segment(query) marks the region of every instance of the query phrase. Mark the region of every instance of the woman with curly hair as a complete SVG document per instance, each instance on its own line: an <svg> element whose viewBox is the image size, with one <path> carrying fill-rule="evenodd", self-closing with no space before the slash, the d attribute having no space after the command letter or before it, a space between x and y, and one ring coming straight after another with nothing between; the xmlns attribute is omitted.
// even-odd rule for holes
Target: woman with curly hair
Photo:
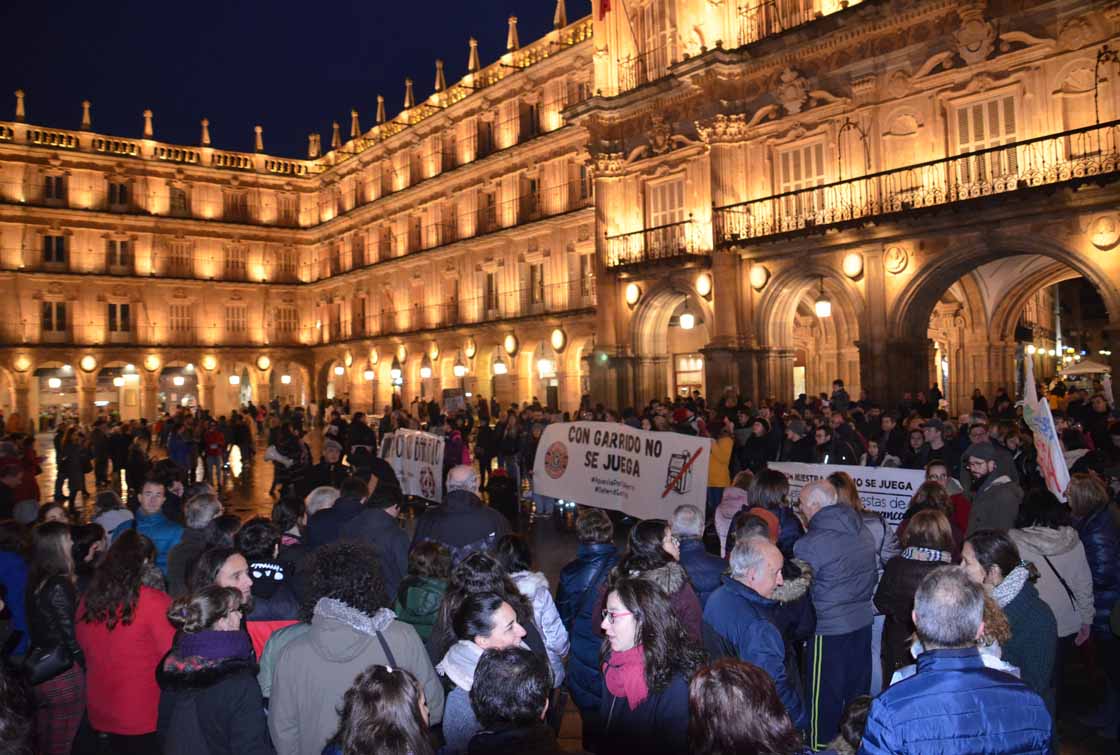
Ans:
<svg viewBox="0 0 1120 755"><path fill-rule="evenodd" d="M608 595L601 625L606 637L601 653L605 683L599 711L602 728L595 751L601 755L641 753L655 755L675 755L688 752L688 679L707 658L678 620L669 596L656 584L648 579L625 577L613 584Z"/></svg>
<svg viewBox="0 0 1120 755"><path fill-rule="evenodd" d="M162 691L159 706L158 731L164 755L272 755L261 693L255 678L256 670L255 657L248 636L240 630L243 606L241 593L235 588L211 585L193 595L176 600L168 612L168 620L179 630L175 645L156 669L156 678Z"/></svg>
<svg viewBox="0 0 1120 755"><path fill-rule="evenodd" d="M689 748L694 755L739 755L748 754L785 755L806 755L810 752L805 746L777 692L774 682L766 672L756 666L737 659L725 658L699 670L689 685Z"/></svg>
<svg viewBox="0 0 1120 755"><path fill-rule="evenodd" d="M427 731L429 711L422 687L413 675L401 669L375 665L360 674L346 693L344 698L339 729L324 751L323 755L365 755L372 752L381 755L436 755Z"/></svg>
<svg viewBox="0 0 1120 755"><path fill-rule="evenodd" d="M344 540L320 547L308 558L308 598L313 600L309 629L290 640L275 663L269 695L269 727L274 745L280 754L319 752L339 729L339 711L345 694L359 673L374 664L409 670L420 682L431 710L432 724L442 721L445 694L419 637L411 626L395 619L380 571L378 551L371 545Z"/></svg>
<svg viewBox="0 0 1120 755"><path fill-rule="evenodd" d="M98 749L97 733L107 735L112 751L118 753L148 753L160 751L156 730L160 692L153 671L172 645L174 630L166 616L172 600L168 595L143 584L146 573L156 557L156 550L151 540L134 530L125 530L117 537L90 583L78 608L77 638L86 659L87 726L85 721L75 743L75 753L93 753Z"/></svg>

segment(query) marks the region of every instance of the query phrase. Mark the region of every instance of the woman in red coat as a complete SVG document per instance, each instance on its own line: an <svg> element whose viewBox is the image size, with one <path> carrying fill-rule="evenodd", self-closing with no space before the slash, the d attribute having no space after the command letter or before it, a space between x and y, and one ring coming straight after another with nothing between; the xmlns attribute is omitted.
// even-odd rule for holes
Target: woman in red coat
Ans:
<svg viewBox="0 0 1120 755"><path fill-rule="evenodd" d="M156 680L156 668L171 647L175 632L166 616L172 601L165 593L142 585L143 574L154 562L156 551L151 541L134 530L125 530L113 543L103 563L94 576L78 610L77 638L86 660L87 719L77 737L74 752L79 755L97 752L97 733L107 735L111 751L120 755L160 752L160 746L156 735L160 690Z"/></svg>

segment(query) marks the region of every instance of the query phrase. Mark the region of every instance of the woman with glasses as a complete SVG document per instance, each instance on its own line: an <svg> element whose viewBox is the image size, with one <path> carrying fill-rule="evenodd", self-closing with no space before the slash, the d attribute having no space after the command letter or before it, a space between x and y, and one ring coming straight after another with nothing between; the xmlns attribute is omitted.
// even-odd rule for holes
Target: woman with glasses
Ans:
<svg viewBox="0 0 1120 755"><path fill-rule="evenodd" d="M680 555L679 542L664 519L650 519L638 523L629 531L628 550L617 567L612 571L609 582L613 583L623 578L641 577L654 583L664 591L680 624L684 627L690 638L698 644L702 642L702 607L686 572L678 562ZM599 611L603 607L609 590L604 590L598 601Z"/></svg>
<svg viewBox="0 0 1120 755"><path fill-rule="evenodd" d="M156 670L156 677L162 691L159 704L158 733L165 754L207 753L211 755L271 755L274 751L269 739L263 701L256 679L257 667L249 635L240 630L243 595L235 588L212 585L190 596L177 600L168 611L168 619L179 631L175 644Z"/></svg>
<svg viewBox="0 0 1120 755"><path fill-rule="evenodd" d="M599 712L602 727L595 750L599 755L612 755L616 753L666 755L688 752L688 680L705 659L705 654L679 622L670 599L662 589L648 579L625 577L615 583L608 594L601 624L606 637L602 652L605 685Z"/></svg>

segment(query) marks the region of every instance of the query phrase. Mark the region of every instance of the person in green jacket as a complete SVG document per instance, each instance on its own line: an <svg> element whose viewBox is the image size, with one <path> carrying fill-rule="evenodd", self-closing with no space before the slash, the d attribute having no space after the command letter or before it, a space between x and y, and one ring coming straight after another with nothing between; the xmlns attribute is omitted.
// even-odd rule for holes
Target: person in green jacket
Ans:
<svg viewBox="0 0 1120 755"><path fill-rule="evenodd" d="M451 556L448 547L433 541L426 541L416 546L409 555L407 576L402 580L398 590L394 607L398 620L412 625L422 640L427 641L431 634L443 596L447 588L451 564Z"/></svg>

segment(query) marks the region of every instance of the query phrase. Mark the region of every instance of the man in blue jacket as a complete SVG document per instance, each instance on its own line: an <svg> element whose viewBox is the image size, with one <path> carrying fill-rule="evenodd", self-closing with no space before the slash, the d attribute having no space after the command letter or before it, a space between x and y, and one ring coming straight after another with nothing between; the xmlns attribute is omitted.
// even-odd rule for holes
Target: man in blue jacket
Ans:
<svg viewBox="0 0 1120 755"><path fill-rule="evenodd" d="M872 703L859 752L868 755L890 754L895 755L954 755L994 752L1044 755L1050 751L1052 721L1042 699L1018 679L1001 671L986 668L975 644L983 632L984 589L971 581L961 567L945 566L930 572L917 588L912 616L924 651L917 659L917 674L888 688Z"/></svg>
<svg viewBox="0 0 1120 755"><path fill-rule="evenodd" d="M810 595L817 618L815 634L811 639L808 655L806 689L809 695L810 745L814 750L823 749L837 734L842 713L851 699L869 693L871 678L871 627L873 619L872 597L877 583L876 546L872 535L857 512L837 500L836 491L827 481L817 481L803 487L800 492L798 513L806 524L806 533L794 545L794 555L811 566L814 575Z"/></svg>
<svg viewBox="0 0 1120 755"><path fill-rule="evenodd" d="M722 576L726 570L726 564L722 559L707 552L702 541L704 526L704 514L695 506L685 503L674 510L670 524L672 533L677 538L679 545L679 562L686 572L698 596L701 607L705 606L710 596L720 585Z"/></svg>
<svg viewBox="0 0 1120 755"><path fill-rule="evenodd" d="M795 725L801 730L809 727L806 711L794 677L786 670L796 668L796 662L786 657L786 642L769 617L776 604L771 598L775 588L783 584L782 569L784 560L780 550L764 538L754 537L736 545L730 555L731 575L723 577L723 584L713 592L704 610L704 623L735 650L738 658L761 668L772 677L781 700Z"/></svg>
<svg viewBox="0 0 1120 755"><path fill-rule="evenodd" d="M164 515L162 509L166 495L166 489L162 482L155 480L147 480L141 489L139 507L135 513L135 518L125 521L116 528L113 534L114 539L123 531L133 528L150 539L154 544L156 551L155 565L166 575L167 571L167 559L170 552L181 540L184 528Z"/></svg>

